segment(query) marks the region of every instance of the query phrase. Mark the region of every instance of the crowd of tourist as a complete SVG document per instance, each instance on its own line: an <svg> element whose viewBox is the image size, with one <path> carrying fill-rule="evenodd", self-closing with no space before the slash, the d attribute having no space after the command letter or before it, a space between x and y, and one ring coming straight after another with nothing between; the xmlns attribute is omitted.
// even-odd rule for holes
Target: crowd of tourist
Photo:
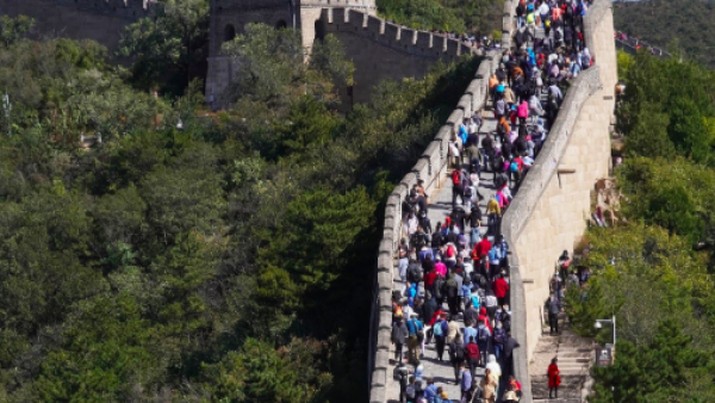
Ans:
<svg viewBox="0 0 715 403"><path fill-rule="evenodd" d="M429 217L430 200L421 181L417 183L403 202L403 239L399 244L397 271L402 287L393 293L393 315L392 338L394 345L395 377L401 380L400 401L437 403L458 399L464 402L519 401L522 387L513 372L513 351L520 346L511 334L509 246L501 235L501 218L547 137L564 97L565 84L592 65L592 56L584 44L583 17L590 2L579 0L520 0L516 9L516 28L513 48L503 50L499 67L489 79L490 116L477 111L457 127L449 144L451 199L450 212L433 225ZM447 396L446 390L424 368L424 359L436 360L437 364L452 367L453 383L459 386L460 396ZM482 131L484 119L494 119L497 129ZM425 351L425 345L433 345L433 350Z"/></svg>

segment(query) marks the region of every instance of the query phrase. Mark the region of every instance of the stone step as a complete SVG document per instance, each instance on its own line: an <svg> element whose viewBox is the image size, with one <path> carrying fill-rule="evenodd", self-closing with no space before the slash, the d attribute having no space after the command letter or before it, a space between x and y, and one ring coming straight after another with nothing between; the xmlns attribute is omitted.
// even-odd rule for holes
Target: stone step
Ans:
<svg viewBox="0 0 715 403"><path fill-rule="evenodd" d="M581 397L581 388L586 379L585 375L580 376L572 375L566 375L562 374L561 379L562 381L558 391L560 399L576 399L576 401L580 401ZM548 385L548 377L544 375L531 376L532 394L533 398L535 401L539 399L548 399L549 394ZM554 402L556 399L552 399Z"/></svg>

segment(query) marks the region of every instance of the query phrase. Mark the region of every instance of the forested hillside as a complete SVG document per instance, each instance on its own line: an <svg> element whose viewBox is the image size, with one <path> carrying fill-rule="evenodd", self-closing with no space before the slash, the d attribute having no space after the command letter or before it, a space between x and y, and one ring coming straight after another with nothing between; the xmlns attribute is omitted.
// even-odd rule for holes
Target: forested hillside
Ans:
<svg viewBox="0 0 715 403"><path fill-rule="evenodd" d="M56 39L37 43L21 38L27 24L6 19L0 49L0 89L8 94L0 112L0 401L141 401L334 402L363 401L366 397L366 348L371 291L383 201L397 179L408 169L452 109L473 74L477 60L438 69L424 79L383 83L372 105L358 105L344 116L336 88L351 81L353 67L344 60L339 43L330 37L316 47L310 64L304 64L299 33L256 25L230 43L226 52L243 58L245 65L235 84L231 108L217 114L203 109L199 85L191 84L180 99L150 96L150 89L174 88L176 72L186 72L195 47L185 45L206 33L189 31L184 42L165 44L172 58L161 59L163 49L137 47L142 39L156 41L173 31L205 21L199 18L176 25L170 21L141 22L129 28L124 50L138 61L130 71L107 63L105 51L95 43Z"/></svg>
<svg viewBox="0 0 715 403"><path fill-rule="evenodd" d="M586 234L583 265L593 271L592 277L581 290L573 289L568 297L568 312L577 330L586 335L598 335L601 342L610 342L610 331L598 333L593 326L595 319L617 315L617 338L615 366L595 369L595 402L715 401L715 182L715 73L694 63L674 59L658 60L642 52L634 58L620 54L620 78L626 83L626 92L618 107L618 130L625 135L625 163L616 171L623 198L620 220L614 227L593 229Z"/></svg>
<svg viewBox="0 0 715 403"><path fill-rule="evenodd" d="M490 35L496 31L500 36L504 1L500 0L377 0L379 12L386 18L407 26L420 29L446 31L444 32Z"/></svg>
<svg viewBox="0 0 715 403"><path fill-rule="evenodd" d="M614 3L614 21L616 29L638 37L660 47L676 51L680 50L687 58L701 62L715 69L715 23L715 0L648 0L647 1Z"/></svg>

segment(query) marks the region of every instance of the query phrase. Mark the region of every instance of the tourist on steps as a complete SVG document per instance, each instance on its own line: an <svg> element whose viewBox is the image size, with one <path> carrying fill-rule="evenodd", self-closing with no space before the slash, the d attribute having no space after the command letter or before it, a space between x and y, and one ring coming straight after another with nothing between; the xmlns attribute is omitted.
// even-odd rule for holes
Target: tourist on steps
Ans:
<svg viewBox="0 0 715 403"><path fill-rule="evenodd" d="M557 364L558 358L554 357L551 362L549 366L547 371L549 392L549 398L558 398L558 389L561 382L560 371Z"/></svg>

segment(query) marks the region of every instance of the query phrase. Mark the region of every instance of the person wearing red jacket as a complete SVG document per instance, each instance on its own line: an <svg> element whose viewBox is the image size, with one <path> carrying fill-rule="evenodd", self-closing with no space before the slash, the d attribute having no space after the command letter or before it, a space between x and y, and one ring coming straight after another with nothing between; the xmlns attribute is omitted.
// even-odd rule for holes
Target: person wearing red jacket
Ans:
<svg viewBox="0 0 715 403"><path fill-rule="evenodd" d="M489 330L492 335L493 333L493 328L491 324L491 321L486 308L483 305L480 309L478 319L478 323L482 321Z"/></svg>
<svg viewBox="0 0 715 403"><path fill-rule="evenodd" d="M473 335L471 337L468 343L465 347L467 359L467 363L469 367L470 372L474 375L477 367L479 364L481 354L477 343Z"/></svg>
<svg viewBox="0 0 715 403"><path fill-rule="evenodd" d="M433 269L425 273L423 276L424 285L425 289L431 291L433 295L435 294L433 289L434 283L437 277L437 271Z"/></svg>
<svg viewBox="0 0 715 403"><path fill-rule="evenodd" d="M480 241L474 245L471 256L474 261L478 261L487 256L490 249L491 249L492 245L487 236L484 236Z"/></svg>
<svg viewBox="0 0 715 403"><path fill-rule="evenodd" d="M552 359L547 371L549 392L549 399L554 398L558 399L558 389L561 382L560 371L557 364L558 359L556 357Z"/></svg>
<svg viewBox="0 0 715 403"><path fill-rule="evenodd" d="M504 306L506 303L506 297L509 290L509 283L505 280L504 274L500 274L498 278L494 282L493 287L494 293L497 298L499 306Z"/></svg>
<svg viewBox="0 0 715 403"><path fill-rule="evenodd" d="M471 253L471 257L474 263L474 269L479 269L480 273L486 278L488 278L489 268L488 254L492 246L492 245L487 236L484 236L479 242L475 244Z"/></svg>

